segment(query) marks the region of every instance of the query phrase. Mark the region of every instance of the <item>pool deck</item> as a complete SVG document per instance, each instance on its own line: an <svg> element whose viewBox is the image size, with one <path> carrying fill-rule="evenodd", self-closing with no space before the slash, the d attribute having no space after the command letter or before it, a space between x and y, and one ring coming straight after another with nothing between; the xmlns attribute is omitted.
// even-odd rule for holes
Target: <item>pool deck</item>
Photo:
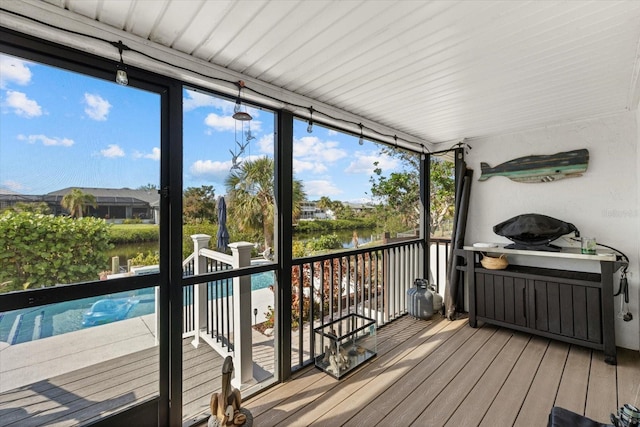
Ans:
<svg viewBox="0 0 640 427"><path fill-rule="evenodd" d="M108 359L115 358L150 348L155 347L155 314L143 316L94 327L23 343L12 345L0 342L0 392L23 386L66 373L71 369L78 369L90 366Z"/></svg>

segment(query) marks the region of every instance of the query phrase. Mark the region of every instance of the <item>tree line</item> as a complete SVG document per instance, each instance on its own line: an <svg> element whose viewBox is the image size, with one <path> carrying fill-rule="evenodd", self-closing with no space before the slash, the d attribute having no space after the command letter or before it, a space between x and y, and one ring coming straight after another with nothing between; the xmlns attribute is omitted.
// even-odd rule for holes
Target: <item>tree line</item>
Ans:
<svg viewBox="0 0 640 427"><path fill-rule="evenodd" d="M19 203L0 213L0 291L24 289L31 287L94 280L104 265L105 252L110 248L109 225L102 219L83 217L89 206L97 207L95 197L78 189L73 189L63 197L61 204L69 213L69 217L53 217L45 203ZM398 158L403 166L402 170L386 175L378 163L370 180L375 211L356 213L341 202L323 196L316 202L319 209L333 211L337 219L362 221L367 227L373 222L386 231L402 231L417 227L419 216L419 158L414 154L382 147L382 153ZM231 171L225 181L229 221L227 225L233 240L261 241L265 248L273 247L275 211L274 176L274 160L268 156L252 160L245 160L238 168ZM454 195L453 164L438 161L431 164L430 191L431 197L430 228L432 232L453 215ZM215 188L204 184L200 187L188 187L183 194L183 221L186 228L197 229L199 225L218 224ZM303 183L294 178L292 191L293 209L291 213L295 224L300 215L301 204L306 198ZM158 188L151 183L140 189L152 190ZM328 237L323 240L328 246L336 243Z"/></svg>

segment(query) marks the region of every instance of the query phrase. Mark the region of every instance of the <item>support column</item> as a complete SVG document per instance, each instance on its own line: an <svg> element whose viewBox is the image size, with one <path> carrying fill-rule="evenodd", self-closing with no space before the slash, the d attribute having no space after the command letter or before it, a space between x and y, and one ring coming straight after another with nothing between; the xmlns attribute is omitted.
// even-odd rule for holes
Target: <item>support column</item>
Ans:
<svg viewBox="0 0 640 427"><path fill-rule="evenodd" d="M253 377L252 342L252 327L251 318L252 312L251 289L251 276L233 277L233 316L234 352L234 365L235 375L232 381L233 385L240 390L248 386L257 383ZM253 247L253 243L243 242L235 242L229 244L232 253L234 269L249 266L251 263L251 251Z"/></svg>

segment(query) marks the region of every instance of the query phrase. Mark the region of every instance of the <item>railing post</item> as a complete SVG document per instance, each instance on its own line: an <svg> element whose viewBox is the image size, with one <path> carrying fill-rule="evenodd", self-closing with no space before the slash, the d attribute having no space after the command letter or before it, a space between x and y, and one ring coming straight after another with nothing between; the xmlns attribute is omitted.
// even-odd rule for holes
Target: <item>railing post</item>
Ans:
<svg viewBox="0 0 640 427"><path fill-rule="evenodd" d="M240 389L256 383L253 377L252 342L252 327L251 318L252 312L251 289L251 276L233 277L233 307L234 363L235 375L233 380L233 384L236 388ZM229 244L232 253L234 269L251 265L251 251L253 247L253 243L243 242L235 242Z"/></svg>
<svg viewBox="0 0 640 427"><path fill-rule="evenodd" d="M199 344L201 331L206 328L207 310L207 283L196 284L193 295L194 323L195 335L191 345L197 348ZM203 234L190 235L194 243L194 274L198 275L206 273L206 258L200 254L200 250L208 247L211 236ZM203 332L206 334L206 330Z"/></svg>

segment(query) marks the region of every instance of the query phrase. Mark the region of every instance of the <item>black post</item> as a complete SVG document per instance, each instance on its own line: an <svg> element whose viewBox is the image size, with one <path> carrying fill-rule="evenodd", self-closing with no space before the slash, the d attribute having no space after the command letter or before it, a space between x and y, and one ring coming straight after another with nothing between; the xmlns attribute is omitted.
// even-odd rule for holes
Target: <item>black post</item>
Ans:
<svg viewBox="0 0 640 427"><path fill-rule="evenodd" d="M277 115L275 142L275 186L274 190L276 202L275 225L274 235L278 267L277 272L278 282L275 306L278 321L277 326L278 333L275 344L278 353L279 367L279 381L285 381L291 377L291 324L292 284L291 278L292 264L292 236L293 222L292 215L293 201L292 197L293 181L293 116L291 112L282 110Z"/></svg>
<svg viewBox="0 0 640 427"><path fill-rule="evenodd" d="M168 340L166 334L162 334L160 357L161 380L165 372L169 372L169 402L161 402L159 425L182 425L182 382L183 378L182 363L182 347L183 311L182 295L183 289L181 285L182 275L182 253L180 245L172 245L165 253L164 261L168 252L169 263L163 265L169 265L169 283L165 284L164 295L168 294L168 304L161 308L167 315L161 316L161 326L168 330ZM162 163L169 171L169 184L161 185L161 196L169 206L164 209L165 216L168 212L169 242L182 242L182 173L183 143L182 120L183 116L182 101L182 85L176 82L169 89L169 117L162 117L169 122L169 150L163 150ZM161 301L167 301L162 296L164 291L161 288ZM169 345L169 361L165 348ZM162 413L168 410L168 417ZM163 232L161 236L166 236L167 232Z"/></svg>
<svg viewBox="0 0 640 427"><path fill-rule="evenodd" d="M423 245L423 249L421 262L422 264L422 277L429 280L430 276L430 189L430 173L431 157L429 153L421 155L419 166L420 180L420 202L419 200L420 218L419 233Z"/></svg>

